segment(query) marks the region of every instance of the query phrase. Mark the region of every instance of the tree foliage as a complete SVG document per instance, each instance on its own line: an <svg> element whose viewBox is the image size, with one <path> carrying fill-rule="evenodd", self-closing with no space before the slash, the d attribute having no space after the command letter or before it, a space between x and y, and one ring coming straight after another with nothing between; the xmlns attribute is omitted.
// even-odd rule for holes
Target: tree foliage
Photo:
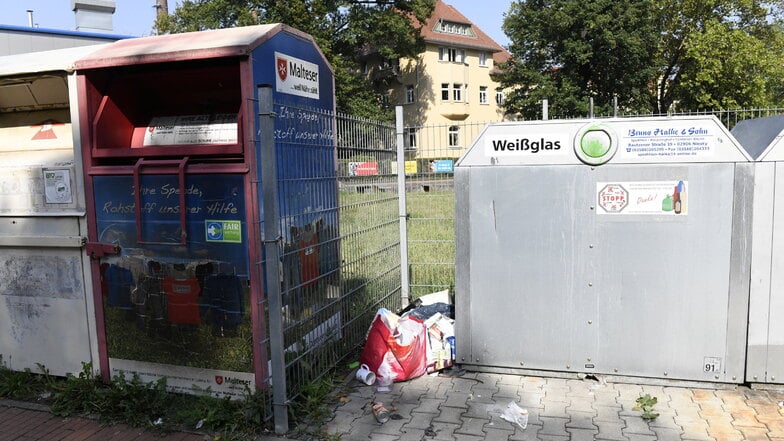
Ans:
<svg viewBox="0 0 784 441"><path fill-rule="evenodd" d="M382 98L386 93L386 85L369 83L362 74L361 61L358 56L364 48L372 48L385 58L394 59L418 54L424 47L418 28L413 26L410 17L415 17L422 23L431 14L435 0L396 0L382 1L331 0L185 0L180 3L172 14L159 18L155 26L157 33L175 33L253 25L264 23L283 23L310 34L324 53L335 71L337 108L356 115L380 119L391 119L391 110L385 104Z"/></svg>
<svg viewBox="0 0 784 441"><path fill-rule="evenodd" d="M597 113L609 112L614 96L624 111L664 113L670 110L692 110L781 104L782 85L784 81L784 63L780 63L784 39L779 20L782 0L764 3L753 0L522 0L513 2L504 22L504 30L510 38L513 58L498 77L502 84L513 89L507 100L507 112L529 118L539 117L542 98L548 98L552 106L550 112L556 116L574 116L587 114L589 98L594 97Z"/></svg>
<svg viewBox="0 0 784 441"><path fill-rule="evenodd" d="M593 97L598 108L609 108L615 95L621 101L638 108L649 104L643 91L654 74L657 37L652 0L529 0L513 2L504 22L504 31L510 38L513 58L499 79L503 85L514 88L507 100L507 111L530 117L536 117L542 99L548 98L556 114L574 116L587 113L589 98Z"/></svg>

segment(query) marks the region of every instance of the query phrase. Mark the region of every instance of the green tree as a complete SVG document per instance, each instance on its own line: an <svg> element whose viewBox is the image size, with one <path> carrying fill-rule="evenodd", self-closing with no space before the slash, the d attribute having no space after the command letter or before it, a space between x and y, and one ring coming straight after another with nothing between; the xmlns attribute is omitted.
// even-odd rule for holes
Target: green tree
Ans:
<svg viewBox="0 0 784 441"><path fill-rule="evenodd" d="M496 77L503 86L511 88L506 103L507 112L529 118L540 117L541 100L547 98L551 104L550 113L555 116L576 116L587 114L589 99L593 96L597 112L609 112L614 96L627 107L637 110L650 108L650 99L646 91L657 70L655 61L658 41L654 0L526 0L513 2L503 24L504 31L510 37L512 60L502 67L502 73Z"/></svg>
<svg viewBox="0 0 784 441"><path fill-rule="evenodd" d="M503 85L513 89L507 98L506 111L528 118L539 117L541 99L548 97L552 105L550 112L556 117L585 114L590 96L596 100L598 113L606 112L613 96L617 96L622 110L661 113L676 110L703 110L721 108L754 107L781 105L784 99L784 64L779 61L784 53L784 32L782 26L783 0L763 2L756 0L626 0L614 2L610 0L520 0L512 3L503 28L510 38L513 58L499 78Z"/></svg>
<svg viewBox="0 0 784 441"><path fill-rule="evenodd" d="M387 1L333 0L183 0L172 14L158 18L154 29L159 33L175 33L253 25L264 23L283 23L312 35L335 71L337 109L361 116L378 119L392 119L392 112L383 99L387 92L387 85L382 82L371 83L363 76L359 56L362 51L371 48L384 58L391 59L413 56L421 52L424 46L417 27L413 25L413 16L421 23L431 14L435 0L391 0Z"/></svg>
<svg viewBox="0 0 784 441"><path fill-rule="evenodd" d="M782 85L784 81L784 65L778 61L784 54L784 39L781 26L782 2L778 0L770 2L751 0L657 0L661 40L659 48L661 72L657 77L653 110L662 113L672 110L693 110L780 105Z"/></svg>

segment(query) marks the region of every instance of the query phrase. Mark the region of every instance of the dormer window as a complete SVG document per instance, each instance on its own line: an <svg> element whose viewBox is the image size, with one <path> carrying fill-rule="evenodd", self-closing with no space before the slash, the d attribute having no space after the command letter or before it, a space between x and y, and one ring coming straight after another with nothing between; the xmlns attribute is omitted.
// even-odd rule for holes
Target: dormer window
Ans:
<svg viewBox="0 0 784 441"><path fill-rule="evenodd" d="M470 24L448 21L444 20L440 20L436 25L433 32L448 34L465 36L470 37L476 37L476 35L472 28Z"/></svg>

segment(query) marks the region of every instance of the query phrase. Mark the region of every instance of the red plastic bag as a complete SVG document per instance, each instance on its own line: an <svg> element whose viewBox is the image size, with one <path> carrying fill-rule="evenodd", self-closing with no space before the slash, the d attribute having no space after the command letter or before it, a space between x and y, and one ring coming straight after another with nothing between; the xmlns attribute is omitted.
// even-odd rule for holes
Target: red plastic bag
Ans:
<svg viewBox="0 0 784 441"><path fill-rule="evenodd" d="M421 321L413 317L407 316L402 318L387 310L382 308L377 313L370 327L366 343L360 357L360 362L367 365L379 377L379 368L385 359L395 381L403 381L421 376L426 372L426 340L425 327Z"/></svg>

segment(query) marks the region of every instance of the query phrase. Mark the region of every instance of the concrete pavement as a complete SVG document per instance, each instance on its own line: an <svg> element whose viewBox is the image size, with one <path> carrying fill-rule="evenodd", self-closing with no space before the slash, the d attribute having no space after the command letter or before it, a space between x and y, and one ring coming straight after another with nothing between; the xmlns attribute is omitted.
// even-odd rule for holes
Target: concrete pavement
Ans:
<svg viewBox="0 0 784 441"><path fill-rule="evenodd" d="M547 378L486 373L467 373L460 377L426 376L395 384L390 393L377 393L375 388L351 381L352 390L334 408L334 416L322 429L342 440L414 441L427 440L507 440L512 441L535 440L626 440L630 441L655 440L784 440L784 408L779 404L784 398L784 393L731 386L726 389L704 389L670 386L656 386L602 382L594 380ZM499 417L512 400L529 411L528 426L523 430ZM658 398L654 411L661 415L649 422L641 418L641 412L632 410L638 398L646 393ZM392 410L393 418L383 424L378 423L371 412L372 401L379 401Z"/></svg>

